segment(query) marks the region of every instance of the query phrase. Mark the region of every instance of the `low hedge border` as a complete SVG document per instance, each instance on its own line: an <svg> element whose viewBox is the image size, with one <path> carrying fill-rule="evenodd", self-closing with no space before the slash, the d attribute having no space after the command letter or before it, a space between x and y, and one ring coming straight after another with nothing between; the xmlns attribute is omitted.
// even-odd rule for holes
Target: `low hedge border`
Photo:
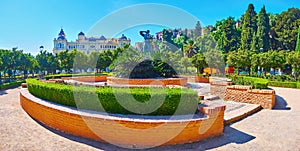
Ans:
<svg viewBox="0 0 300 151"><path fill-rule="evenodd" d="M130 112L126 109L120 104L116 98L116 96L122 97L122 102L126 104L130 101L137 101L142 103L146 103L150 100L151 96L149 89L151 89L151 93L155 92L154 97L157 97L158 99L153 99L154 103L162 102L156 111L142 115L174 115L180 102L181 106L181 110L176 112L176 115L180 115L193 114L196 112L198 103L198 97L196 92L190 89L185 88L179 89L181 88L130 88L130 92L127 88L117 88L105 87L95 88L84 86L74 86L61 84L51 83L47 83L34 79L26 79L28 91L37 97L53 102L64 105L74 107L80 106L80 109L84 109L115 114L136 115L140 115L142 114ZM96 93L98 96L98 101L91 101L91 96ZM105 110L99 110L99 101ZM125 96L132 95L135 100L129 100L132 99ZM76 92L76 102L74 96L74 92ZM162 101L158 98L164 98L166 100ZM141 108L141 112L145 110Z"/></svg>
<svg viewBox="0 0 300 151"><path fill-rule="evenodd" d="M249 85L253 87L255 89L267 89L268 87L269 80L260 78L250 77L244 76L240 76L234 75L236 76L231 76L229 77L235 85Z"/></svg>
<svg viewBox="0 0 300 151"><path fill-rule="evenodd" d="M12 88L20 86L21 84L25 82L25 80L19 80L21 81L17 81L1 84L0 86L0 90Z"/></svg>
<svg viewBox="0 0 300 151"><path fill-rule="evenodd" d="M286 82L274 81L270 81L269 84L269 86L279 87L290 88L296 88L300 89L300 82Z"/></svg>

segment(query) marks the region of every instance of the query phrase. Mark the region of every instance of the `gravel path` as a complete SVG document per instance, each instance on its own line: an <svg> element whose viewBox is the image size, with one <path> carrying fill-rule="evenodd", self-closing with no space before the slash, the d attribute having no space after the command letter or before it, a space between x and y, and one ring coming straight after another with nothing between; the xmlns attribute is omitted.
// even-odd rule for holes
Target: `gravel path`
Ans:
<svg viewBox="0 0 300 151"><path fill-rule="evenodd" d="M277 95L277 102L274 110L263 110L253 115L246 118L241 121L225 127L224 135L200 142L196 143L181 145L162 147L150 149L151 150L296 150L300 150L300 90L279 88L272 88L276 90ZM74 151L79 150L121 150L120 148L110 145L68 135L42 126L28 116L21 108L19 102L19 88L4 91L0 91L0 151L5 150L51 150L70 150Z"/></svg>

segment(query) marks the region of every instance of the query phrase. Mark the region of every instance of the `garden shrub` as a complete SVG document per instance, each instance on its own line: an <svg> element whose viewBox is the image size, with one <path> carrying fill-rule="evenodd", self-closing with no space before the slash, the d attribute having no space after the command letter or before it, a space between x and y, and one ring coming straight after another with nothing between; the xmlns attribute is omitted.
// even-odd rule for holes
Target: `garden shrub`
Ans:
<svg viewBox="0 0 300 151"><path fill-rule="evenodd" d="M25 80L19 80L21 81L17 81L6 83L4 83L0 85L0 89L6 89L15 87L20 86L23 82L24 84Z"/></svg>
<svg viewBox="0 0 300 151"><path fill-rule="evenodd" d="M286 82L274 81L270 81L269 84L271 86L277 87L292 88L297 88L297 84L299 83L295 82Z"/></svg>
<svg viewBox="0 0 300 151"><path fill-rule="evenodd" d="M255 89L264 89L268 88L268 82L270 82L266 79L252 77L242 76L232 75L234 76L229 76L229 77L235 85L247 85L251 86Z"/></svg>
<svg viewBox="0 0 300 151"><path fill-rule="evenodd" d="M120 104L116 98L116 96L121 96L123 100L118 100L126 104L131 99L125 96L131 95L136 99L132 101L144 102L148 102L151 97L149 89L151 89L151 92L155 92L155 97L162 98L166 98L161 102L163 102L156 111L144 115L173 115L177 109L179 102L182 106L179 108L182 109L177 115L194 114L197 109L198 99L197 93L190 89L185 88L181 89L177 88L172 89L170 88L130 88L132 89L124 88L118 88L104 87L96 88L84 86L76 86L60 84L52 83L46 83L39 81L35 79L27 79L27 85L29 92L37 97L53 102L64 105L73 107L77 107L77 105L82 109L92 110L97 111L110 113L117 114L133 114L140 115L140 113L135 113L131 112L126 109ZM97 101L91 100L93 95L94 93L98 99ZM104 110L99 109L99 101L104 109ZM154 103L159 101L161 100L154 100ZM75 102L74 94L77 97ZM146 110L141 108L140 110Z"/></svg>
<svg viewBox="0 0 300 151"><path fill-rule="evenodd" d="M300 89L300 82L297 82L297 88Z"/></svg>

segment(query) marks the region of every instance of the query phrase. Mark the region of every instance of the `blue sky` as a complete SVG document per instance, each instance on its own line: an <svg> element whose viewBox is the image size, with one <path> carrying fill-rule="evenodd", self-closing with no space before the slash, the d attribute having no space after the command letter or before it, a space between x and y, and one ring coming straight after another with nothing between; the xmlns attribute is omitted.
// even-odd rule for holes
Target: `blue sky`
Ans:
<svg viewBox="0 0 300 151"><path fill-rule="evenodd" d="M193 16L201 21L205 25L212 25L218 20L231 16L238 18L245 12L249 3L253 3L257 13L264 4L268 12L279 13L286 10L291 7L300 7L300 0L211 0L201 0L190 1L168 0L154 0L150 1L144 0L90 0L86 1L80 0L0 0L0 48L5 49L10 49L13 47L17 47L33 54L37 54L39 50L39 46L43 45L47 50L51 51L53 47L53 39L56 38L61 26L65 30L68 40L75 40L80 31L87 33L104 18L108 16L112 13L118 12L118 10L134 5L148 3L154 3L170 5L172 7L176 7L182 11ZM164 25L143 25L129 26L131 28L124 29L117 34L125 33L134 41L143 40L138 35L138 30L145 29L151 29L152 34L164 27ZM181 14L170 14L170 10L159 10L155 8L150 8L154 12L158 12L168 20L172 21L179 20ZM127 16L115 22L110 22L117 24L126 24L131 21L131 17ZM195 27L195 23L193 24L186 20L186 24L182 23L183 28ZM107 29L101 28L103 33L115 26L108 25ZM98 35L102 33L92 32L91 35L94 33ZM144 12L140 12L140 16ZM173 25L177 27L178 25Z"/></svg>

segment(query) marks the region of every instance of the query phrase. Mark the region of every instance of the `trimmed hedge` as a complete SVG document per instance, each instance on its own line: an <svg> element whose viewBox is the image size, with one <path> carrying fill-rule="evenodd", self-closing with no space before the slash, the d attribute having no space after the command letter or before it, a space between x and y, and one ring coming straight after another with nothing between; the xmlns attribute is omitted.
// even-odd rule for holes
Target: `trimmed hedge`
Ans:
<svg viewBox="0 0 300 151"><path fill-rule="evenodd" d="M0 89L7 89L20 86L21 84L25 82L25 80L20 80L22 81L17 81L6 83L0 85Z"/></svg>
<svg viewBox="0 0 300 151"><path fill-rule="evenodd" d="M251 77L244 76L240 76L234 75L236 76L231 76L229 77L232 81L234 84L239 85L249 85L256 89L267 89L268 87L268 83L270 82L266 79Z"/></svg>
<svg viewBox="0 0 300 151"><path fill-rule="evenodd" d="M300 88L300 82L284 82L274 81L270 81L269 84L271 86L277 87L292 88Z"/></svg>
<svg viewBox="0 0 300 151"><path fill-rule="evenodd" d="M49 101L68 106L84 109L117 114L124 114L147 115L180 115L193 114L196 112L198 103L198 97L196 92L190 89L185 88L181 89L175 88L174 89L168 88L118 88L104 87L96 88L84 86L76 86L60 84L50 83L46 83L39 81L35 79L27 79L27 87L30 93L38 97ZM146 108L141 108L137 105L137 102L147 104L152 96L151 105L156 104L152 106L159 106L154 112L148 113L142 112L148 109ZM121 104L130 105L130 107L134 108L137 113L131 112L124 108ZM180 111L176 111L178 106L180 102ZM99 109L100 102L104 109ZM130 104L129 102L132 101L136 103ZM93 95L97 99L93 99ZM151 94L149 90L149 89L151 89ZM163 101L162 98L166 98ZM123 101L120 103L117 101ZM132 96L134 97L127 97Z"/></svg>
<svg viewBox="0 0 300 151"><path fill-rule="evenodd" d="M85 73L83 74L62 74L50 75L43 77L47 80L52 79L61 79L63 77L71 77L76 76L74 77L79 76L99 76L108 75L112 75L112 73L97 73L93 74L89 73Z"/></svg>

